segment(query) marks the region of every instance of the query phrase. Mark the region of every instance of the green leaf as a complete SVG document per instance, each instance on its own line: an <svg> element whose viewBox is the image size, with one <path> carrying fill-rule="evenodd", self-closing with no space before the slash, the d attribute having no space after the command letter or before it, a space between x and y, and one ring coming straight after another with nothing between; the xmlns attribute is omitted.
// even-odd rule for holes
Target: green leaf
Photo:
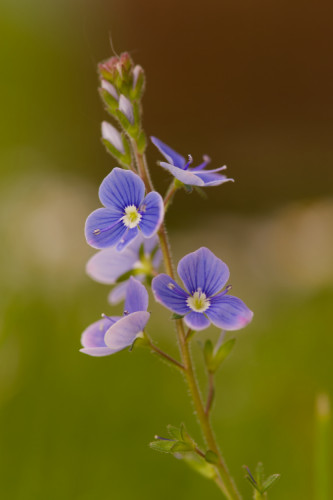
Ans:
<svg viewBox="0 0 333 500"><path fill-rule="evenodd" d="M171 317L172 320L176 320L181 319L185 316L183 315L181 315L174 313Z"/></svg>
<svg viewBox="0 0 333 500"><path fill-rule="evenodd" d="M205 191L201 188L197 186L193 186L195 191L197 192L202 199L207 200L208 198L208 196Z"/></svg>
<svg viewBox="0 0 333 500"><path fill-rule="evenodd" d="M262 483L262 492L266 492L280 477L280 474L274 474L270 476Z"/></svg>
<svg viewBox="0 0 333 500"><path fill-rule="evenodd" d="M217 351L213 353L213 356L210 363L207 366L208 370L214 373L219 367L222 363L227 357L230 353L235 345L236 339L234 338L235 339L231 339L220 346Z"/></svg>
<svg viewBox="0 0 333 500"><path fill-rule="evenodd" d="M204 348L203 347L204 356L207 367L211 365L213 354L213 344L211 340L209 339L205 341Z"/></svg>
<svg viewBox="0 0 333 500"><path fill-rule="evenodd" d="M174 426L170 425L167 426L167 427L170 437L175 439L178 441L182 440L181 432L180 429Z"/></svg>
<svg viewBox="0 0 333 500"><path fill-rule="evenodd" d="M219 459L216 453L210 450L208 450L205 455L205 460L209 463L217 465L219 461Z"/></svg>
<svg viewBox="0 0 333 500"><path fill-rule="evenodd" d="M185 426L182 422L180 429L180 430L182 441L192 446L192 450L195 446L195 443L193 439L191 437L186 430Z"/></svg>
<svg viewBox="0 0 333 500"><path fill-rule="evenodd" d="M184 452L193 451L194 447L189 443L181 441L177 441L172 447L170 451L173 453L176 452Z"/></svg>
<svg viewBox="0 0 333 500"><path fill-rule="evenodd" d="M150 448L155 449L153 450L165 453L172 453L171 450L175 443L175 441L171 440L155 440L149 444Z"/></svg>

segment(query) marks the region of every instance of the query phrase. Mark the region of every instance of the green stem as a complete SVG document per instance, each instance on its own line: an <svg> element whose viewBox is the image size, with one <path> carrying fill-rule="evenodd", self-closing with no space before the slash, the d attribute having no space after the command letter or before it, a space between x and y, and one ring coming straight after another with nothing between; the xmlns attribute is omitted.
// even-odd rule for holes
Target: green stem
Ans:
<svg viewBox="0 0 333 500"><path fill-rule="evenodd" d="M180 351L184 368L184 373L201 428L204 437L208 448L218 456L218 462L216 465L218 475L216 483L224 494L228 500L241 500L241 497L237 490L219 450L211 425L209 416L206 412L195 375L190 351L189 344L186 340L186 334L184 328L183 320L175 320ZM163 254L166 271L172 279L175 279L174 267L164 222L158 232L161 249ZM137 164L138 170L144 182L148 192L154 189L153 188L144 154L139 153L135 141L132 141L133 149Z"/></svg>
<svg viewBox="0 0 333 500"><path fill-rule="evenodd" d="M164 204L165 210L166 212L169 207L178 188L175 184L174 180L170 185L165 195L164 200Z"/></svg>
<svg viewBox="0 0 333 500"><path fill-rule="evenodd" d="M180 363L172 357L160 349L154 344L150 341L149 342L149 347L158 355L170 364L171 364L176 367L182 371L184 371L185 367Z"/></svg>
<svg viewBox="0 0 333 500"><path fill-rule="evenodd" d="M210 372L208 374L208 384L209 382L208 394L205 411L206 414L209 415L214 399L215 394L214 381L214 373Z"/></svg>

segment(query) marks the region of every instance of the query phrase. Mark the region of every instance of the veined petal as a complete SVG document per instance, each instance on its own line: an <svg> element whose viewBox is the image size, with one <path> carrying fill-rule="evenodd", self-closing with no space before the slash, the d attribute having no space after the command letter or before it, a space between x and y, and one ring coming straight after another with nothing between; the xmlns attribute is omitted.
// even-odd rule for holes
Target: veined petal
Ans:
<svg viewBox="0 0 333 500"><path fill-rule="evenodd" d="M103 139L104 139L114 146L120 153L124 154L125 152L124 146L123 144L122 137L119 131L109 123L103 120L101 128L102 134Z"/></svg>
<svg viewBox="0 0 333 500"><path fill-rule="evenodd" d="M124 300L125 300L126 296L127 287L129 282L129 280L120 283L115 286L111 291L108 296L108 301L111 305L115 305ZM143 281L144 279L144 275L136 275L135 278L136 280Z"/></svg>
<svg viewBox="0 0 333 500"><path fill-rule="evenodd" d="M100 357L110 355L118 351L107 347L97 347L95 348L84 348L80 349L80 352L95 357Z"/></svg>
<svg viewBox="0 0 333 500"><path fill-rule="evenodd" d="M145 191L144 183L139 176L128 170L124 170L120 168L116 167L112 171L102 182L99 191L99 196L100 200L105 207L115 208L124 215L124 209L129 206L133 205L139 207L144 197Z"/></svg>
<svg viewBox="0 0 333 500"><path fill-rule="evenodd" d="M182 169L185 165L186 164L186 160L183 156L178 153L161 141L155 137L152 136L151 139L152 143L156 146L161 153L167 160L169 162L173 165L177 167Z"/></svg>
<svg viewBox="0 0 333 500"><path fill-rule="evenodd" d="M229 181L234 182L234 179L228 178L224 175L219 174L212 171L202 171L204 172L200 172L196 173L196 176L202 180L204 184L205 187L212 186L217 186Z"/></svg>
<svg viewBox="0 0 333 500"><path fill-rule="evenodd" d="M207 247L201 247L200 249L183 257L179 262L177 270L179 275L188 291L191 295L200 289L206 296L208 298L215 294L223 288L229 278L229 270L227 265L213 254Z"/></svg>
<svg viewBox="0 0 333 500"><path fill-rule="evenodd" d="M244 327L252 320L253 312L239 298L221 293L210 299L211 305L205 312L214 325L225 330L237 330Z"/></svg>
<svg viewBox="0 0 333 500"><path fill-rule="evenodd" d="M159 245L159 240L157 235L156 234L149 238L143 238L144 249L145 253L150 254L151 254L155 247Z"/></svg>
<svg viewBox="0 0 333 500"><path fill-rule="evenodd" d="M155 300L159 302L169 309L178 314L183 315L189 312L190 309L187 303L188 294L171 278L165 274L160 274L152 280L152 288L155 298Z"/></svg>
<svg viewBox="0 0 333 500"><path fill-rule="evenodd" d="M125 309L126 313L133 313L139 311L147 311L148 305L148 293L144 285L137 280L131 276L128 283L126 291Z"/></svg>
<svg viewBox="0 0 333 500"><path fill-rule="evenodd" d="M134 264L137 260L137 253L133 251L129 246L122 253L113 248L108 248L98 252L90 258L86 266L86 272L91 278L100 283L111 285L115 283L118 278L132 269Z"/></svg>
<svg viewBox="0 0 333 500"><path fill-rule="evenodd" d="M158 163L165 169L169 171L174 177L185 184L189 185L204 186L204 182L198 177L198 175L188 170L183 170L180 168L171 164L163 162Z"/></svg>
<svg viewBox="0 0 333 500"><path fill-rule="evenodd" d="M140 212L142 213L142 218L139 225L142 232L145 237L150 237L154 235L158 230L160 225L163 220L164 212L164 204L163 199L159 193L155 192L150 192L144 199L140 208Z"/></svg>
<svg viewBox="0 0 333 500"><path fill-rule="evenodd" d="M120 218L118 212L108 208L100 208L91 213L86 220L85 229L85 234L88 244L95 248L101 249L113 246L122 238L127 229Z"/></svg>
<svg viewBox="0 0 333 500"><path fill-rule="evenodd" d="M126 298L126 292L128 284L128 280L125 281L120 283L115 286L114 287L111 291L108 296L108 301L111 305L115 305L122 301Z"/></svg>
<svg viewBox="0 0 333 500"><path fill-rule="evenodd" d="M132 345L137 335L143 331L150 317L150 313L141 311L137 312L134 312L122 318L109 328L105 335L104 339L107 346L115 351L119 351L127 347Z"/></svg>
<svg viewBox="0 0 333 500"><path fill-rule="evenodd" d="M210 320L202 313L191 311L190 313L185 316L184 320L187 326L191 329L195 331L197 331L205 329L210 326Z"/></svg>
<svg viewBox="0 0 333 500"><path fill-rule="evenodd" d="M163 255L161 249L159 248L156 252L155 254L152 262L154 270L158 270L159 267L162 261Z"/></svg>
<svg viewBox="0 0 333 500"><path fill-rule="evenodd" d="M92 356L104 356L112 354L115 351L106 346L104 339L106 331L122 317L113 317L111 318L104 318L92 324L86 328L81 337L81 343L84 348L79 351Z"/></svg>
<svg viewBox="0 0 333 500"><path fill-rule="evenodd" d="M131 242L133 240L138 236L139 232L137 227L133 227L135 228L126 228L126 231L118 243L116 248L118 252L122 252Z"/></svg>

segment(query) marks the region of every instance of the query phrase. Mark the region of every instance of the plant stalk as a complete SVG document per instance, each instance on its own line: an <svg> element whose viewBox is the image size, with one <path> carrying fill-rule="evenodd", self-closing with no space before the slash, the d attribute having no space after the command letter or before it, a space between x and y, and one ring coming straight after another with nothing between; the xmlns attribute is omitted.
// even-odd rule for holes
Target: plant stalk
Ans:
<svg viewBox="0 0 333 500"><path fill-rule="evenodd" d="M211 425L209 415L206 411L195 375L189 344L186 340L186 335L183 322L180 318L180 320L175 320L177 331L178 341L184 370L183 370L188 386L201 428L202 433L209 449L215 453L218 457L218 462L216 466L218 474L217 480L215 481L228 500L241 500L241 497L229 472L218 447ZM164 222L159 229L158 234L163 255L166 272L173 279L175 279L174 267ZM137 163L138 171L145 184L147 192L152 191L153 187L150 177L145 157L144 155L139 153L135 141L132 141L135 159Z"/></svg>

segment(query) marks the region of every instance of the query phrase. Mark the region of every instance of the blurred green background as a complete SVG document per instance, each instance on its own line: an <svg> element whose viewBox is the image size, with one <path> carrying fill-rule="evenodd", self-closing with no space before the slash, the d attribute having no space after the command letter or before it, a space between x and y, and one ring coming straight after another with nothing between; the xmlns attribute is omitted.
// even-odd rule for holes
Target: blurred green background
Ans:
<svg viewBox="0 0 333 500"><path fill-rule="evenodd" d="M97 1L79 0L2 0L0 8L1 100L0 273L0 495L9 500L70 500L221 498L217 488L174 459L154 452L147 447L154 434L164 435L166 425L184 422L201 443L195 418L180 376L143 349L94 360L78 352L81 332L103 312L112 312L106 301L108 287L92 283L84 273L85 262L93 252L85 243L83 232L84 218L98 205L97 186L115 164L100 143L100 122L106 118L97 91L96 63L110 56L110 34L117 51L128 50L147 72L147 89L144 100L146 132L162 139L183 154L191 153L198 160L204 152L213 158L213 168L226 163L235 183L208 190L209 199L179 194L166 220L176 259L204 244L229 264L234 292L256 312L252 325L237 334L236 348L218 375L217 401L212 418L225 457L245 499L252 496L241 465L252 467L261 459L268 473L280 472L283 476L270 495L270 499L313 499L314 401L319 390L333 394L332 351L332 312L333 286L332 114L331 31L332 3L218 1L192 2L186 0L162 2L126 0ZM176 355L175 338L168 312L151 302L153 318L148 329L158 344ZM148 156L155 182L163 192L171 179L155 165L159 155L149 146ZM218 332L213 328L197 338L217 337ZM194 355L200 364L201 351L194 341ZM199 370L202 391L206 390L205 375Z"/></svg>

